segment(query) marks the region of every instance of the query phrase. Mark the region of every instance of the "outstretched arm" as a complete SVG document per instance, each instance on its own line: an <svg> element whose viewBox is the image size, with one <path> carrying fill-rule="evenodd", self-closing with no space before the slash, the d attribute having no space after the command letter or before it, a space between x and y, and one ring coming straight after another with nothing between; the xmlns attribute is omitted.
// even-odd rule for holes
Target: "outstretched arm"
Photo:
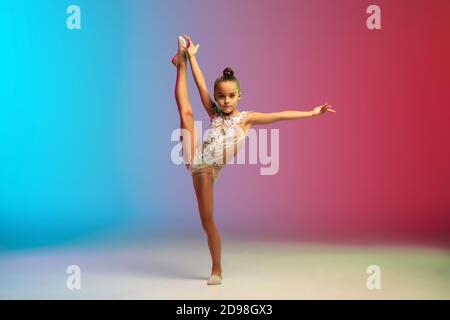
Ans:
<svg viewBox="0 0 450 320"><path fill-rule="evenodd" d="M188 40L188 44L186 47L186 49L190 63L193 76L200 95L201 101L205 109L210 117L215 114L214 103L211 97L208 89L206 83L204 76L198 63L196 58L196 54L200 46L199 44L195 45L192 41L189 36L185 35L186 39Z"/></svg>
<svg viewBox="0 0 450 320"><path fill-rule="evenodd" d="M266 124L270 124L278 121L287 120L293 120L297 119L308 118L320 115L328 111L333 112L337 112L332 109L330 105L325 104L315 108L311 111L285 111L269 113L250 112L247 118L247 124L251 126L255 125Z"/></svg>

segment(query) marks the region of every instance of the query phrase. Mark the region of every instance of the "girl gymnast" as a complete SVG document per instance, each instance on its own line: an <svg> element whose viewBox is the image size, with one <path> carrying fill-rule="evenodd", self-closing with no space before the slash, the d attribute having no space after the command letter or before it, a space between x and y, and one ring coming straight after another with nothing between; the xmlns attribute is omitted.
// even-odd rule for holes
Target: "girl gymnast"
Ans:
<svg viewBox="0 0 450 320"><path fill-rule="evenodd" d="M211 285L222 284L221 249L221 240L219 232L214 220L213 195L213 186L225 164L237 154L242 146L249 129L256 125L264 125L283 120L289 120L313 117L322 115L326 112L337 112L326 103L315 108L311 111L286 111L267 113L251 111L238 111L238 105L241 95L240 85L231 68L223 69L223 75L216 79L214 86L213 100L210 94L196 57L200 44L195 45L187 34L184 39L181 35L178 39L178 52L171 60L177 71L175 90L175 96L180 118L182 153L183 159L192 176L195 191L202 225L207 237L208 245L212 260L212 272L206 284ZM188 60L203 105L210 119L211 127L208 135L204 142L200 143L198 132L194 124L194 115L188 94L187 77L187 66Z"/></svg>

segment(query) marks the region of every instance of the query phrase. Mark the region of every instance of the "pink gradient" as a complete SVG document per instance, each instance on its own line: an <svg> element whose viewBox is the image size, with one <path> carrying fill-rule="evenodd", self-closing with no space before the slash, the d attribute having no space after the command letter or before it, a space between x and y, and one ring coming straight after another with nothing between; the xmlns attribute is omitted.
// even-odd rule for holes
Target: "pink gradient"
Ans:
<svg viewBox="0 0 450 320"><path fill-rule="evenodd" d="M187 33L201 44L199 59L210 85L226 66L231 66L240 80L243 93L239 110L257 110L264 112L287 110L308 110L327 101L338 111L318 118L276 123L266 128L280 128L280 170L276 176L259 176L259 166L232 166L225 168L216 189L216 214L226 229L263 234L270 232L304 238L343 238L362 239L375 236L381 239L404 238L413 240L430 239L449 243L450 225L450 202L449 197L450 161L448 120L450 115L449 102L450 47L448 14L450 7L449 1L376 1L382 11L382 30L366 29L366 9L372 1L237 1L215 2L193 1L190 5L200 19L188 27Z"/></svg>

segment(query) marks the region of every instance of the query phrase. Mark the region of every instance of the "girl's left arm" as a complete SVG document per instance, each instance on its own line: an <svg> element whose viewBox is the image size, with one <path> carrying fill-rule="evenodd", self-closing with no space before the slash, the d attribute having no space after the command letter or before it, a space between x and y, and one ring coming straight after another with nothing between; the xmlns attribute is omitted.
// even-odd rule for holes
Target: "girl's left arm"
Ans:
<svg viewBox="0 0 450 320"><path fill-rule="evenodd" d="M189 36L185 34L186 39L188 40L188 44L185 49L186 49L189 60L190 61L191 69L202 103L209 116L212 117L216 112L214 108L214 103L211 97L202 71L198 63L196 56L198 50L200 46L200 44L195 45Z"/></svg>
<svg viewBox="0 0 450 320"><path fill-rule="evenodd" d="M189 59L193 76L200 96L201 101L203 105L209 116L215 115L214 103L210 95L208 87L207 87L205 79L195 56L196 55L189 55Z"/></svg>
<svg viewBox="0 0 450 320"><path fill-rule="evenodd" d="M330 105L325 104L315 108L311 111L285 111L269 113L251 112L248 115L247 120L247 124L251 126L255 125L264 124L269 124L280 121L285 120L291 120L314 117L321 115L327 111L332 112L337 112L332 109Z"/></svg>

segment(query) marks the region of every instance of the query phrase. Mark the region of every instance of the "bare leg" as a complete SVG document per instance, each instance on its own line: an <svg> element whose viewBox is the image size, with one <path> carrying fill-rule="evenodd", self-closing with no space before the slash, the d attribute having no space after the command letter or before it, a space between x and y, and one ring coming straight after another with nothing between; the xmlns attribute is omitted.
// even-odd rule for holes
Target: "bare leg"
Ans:
<svg viewBox="0 0 450 320"><path fill-rule="evenodd" d="M212 269L211 274L222 275L221 260L221 240L219 231L214 220L213 197L213 177L211 172L201 172L193 174L193 181L197 199L199 211L203 228L207 236L208 244L212 260Z"/></svg>
<svg viewBox="0 0 450 320"><path fill-rule="evenodd" d="M220 235L214 222L213 211L213 178L212 173L205 172L192 175L203 228L205 230L208 240L208 244L212 260L212 274L221 275L222 273L220 258L221 260L221 246ZM182 139L183 159L187 162L191 163L193 159L198 135L194 123L194 117L188 94L187 77L187 65L186 56L184 50L180 48L178 54L173 57L172 62L177 67L177 76L175 88L175 95L180 117L180 128L188 131L189 135L188 139Z"/></svg>
<svg viewBox="0 0 450 320"><path fill-rule="evenodd" d="M182 152L185 163L191 163L194 156L194 152L197 140L197 131L194 124L194 116L189 98L187 82L187 62L185 50L179 47L179 52L173 57L172 62L177 67L177 75L175 87L175 95L180 117L180 128L187 130L188 135L179 137L182 142Z"/></svg>

